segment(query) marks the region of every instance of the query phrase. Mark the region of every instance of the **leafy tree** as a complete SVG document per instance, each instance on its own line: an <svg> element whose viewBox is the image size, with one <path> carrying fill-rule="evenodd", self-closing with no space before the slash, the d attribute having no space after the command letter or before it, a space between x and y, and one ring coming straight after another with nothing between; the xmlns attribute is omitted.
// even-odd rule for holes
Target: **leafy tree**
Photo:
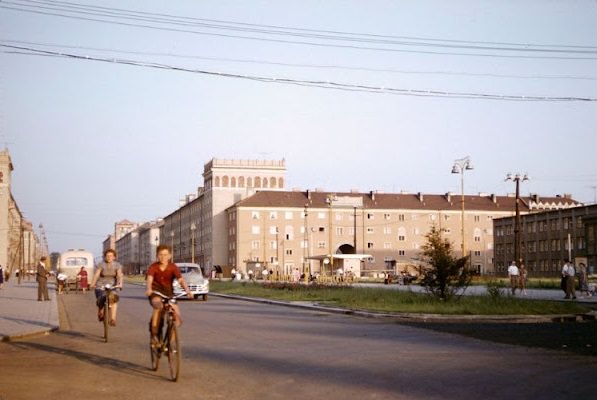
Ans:
<svg viewBox="0 0 597 400"><path fill-rule="evenodd" d="M423 250L421 254L429 266L423 272L422 284L429 293L443 300L449 300L460 294L461 295L470 283L473 275L472 271L466 268L467 261L468 257L457 258L453 256L452 244L446 239L442 238L441 232L436 226L432 226L430 232L426 235L427 243L423 246Z"/></svg>

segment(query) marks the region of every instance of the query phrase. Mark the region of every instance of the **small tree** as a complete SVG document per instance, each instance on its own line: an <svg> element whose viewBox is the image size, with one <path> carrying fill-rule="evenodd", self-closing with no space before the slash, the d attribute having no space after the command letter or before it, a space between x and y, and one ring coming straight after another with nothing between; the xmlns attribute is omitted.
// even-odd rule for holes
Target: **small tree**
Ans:
<svg viewBox="0 0 597 400"><path fill-rule="evenodd" d="M422 284L428 292L437 297L444 300L448 300L459 294L462 294L469 284L472 278L472 271L466 269L467 257L457 258L453 256L452 244L446 239L442 238L441 233L436 226L432 226L431 230L426 236L427 242L423 247L422 255L429 265L423 272L423 277Z"/></svg>

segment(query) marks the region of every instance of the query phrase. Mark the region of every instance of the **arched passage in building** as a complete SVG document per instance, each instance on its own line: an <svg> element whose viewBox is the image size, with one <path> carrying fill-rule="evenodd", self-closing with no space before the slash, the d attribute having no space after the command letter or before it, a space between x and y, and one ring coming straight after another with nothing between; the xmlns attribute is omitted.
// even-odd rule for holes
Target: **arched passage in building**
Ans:
<svg viewBox="0 0 597 400"><path fill-rule="evenodd" d="M356 252L354 246L349 244L344 244L340 246L337 251L336 254L356 254Z"/></svg>

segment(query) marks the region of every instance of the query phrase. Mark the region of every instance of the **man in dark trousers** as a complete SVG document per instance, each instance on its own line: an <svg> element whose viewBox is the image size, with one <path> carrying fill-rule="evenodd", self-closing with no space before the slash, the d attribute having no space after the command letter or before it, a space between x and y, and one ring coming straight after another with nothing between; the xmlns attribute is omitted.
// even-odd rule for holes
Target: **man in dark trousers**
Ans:
<svg viewBox="0 0 597 400"><path fill-rule="evenodd" d="M36 276L36 280L38 283L38 301L42 301L42 296L44 301L48 301L50 300L48 292L47 284L48 272L46 269L45 263L47 259L45 256L40 258L40 261L37 267Z"/></svg>

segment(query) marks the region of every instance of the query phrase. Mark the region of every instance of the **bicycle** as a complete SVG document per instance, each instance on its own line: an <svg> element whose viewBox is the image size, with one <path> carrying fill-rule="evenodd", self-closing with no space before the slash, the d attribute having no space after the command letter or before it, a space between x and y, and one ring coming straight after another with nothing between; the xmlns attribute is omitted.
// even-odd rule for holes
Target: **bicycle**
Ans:
<svg viewBox="0 0 597 400"><path fill-rule="evenodd" d="M176 304L178 298L184 296L184 293L170 297L154 290L151 294L156 294L162 298L162 309L160 312L160 317L158 327L158 343L154 342L151 332L151 319L149 323L150 337L150 349L152 370L157 372L161 355L165 353L168 358L170 377L175 383L179 378L181 351L178 332L175 319L174 311L171 305ZM164 313L166 317L166 328L163 332L164 318Z"/></svg>
<svg viewBox="0 0 597 400"><path fill-rule="evenodd" d="M103 307L103 315L104 335L103 337L105 342L108 342L109 322L111 318L110 310L113 301L113 297L112 293L120 287L118 286L114 286L110 284L105 284L102 288L105 294L105 299Z"/></svg>

